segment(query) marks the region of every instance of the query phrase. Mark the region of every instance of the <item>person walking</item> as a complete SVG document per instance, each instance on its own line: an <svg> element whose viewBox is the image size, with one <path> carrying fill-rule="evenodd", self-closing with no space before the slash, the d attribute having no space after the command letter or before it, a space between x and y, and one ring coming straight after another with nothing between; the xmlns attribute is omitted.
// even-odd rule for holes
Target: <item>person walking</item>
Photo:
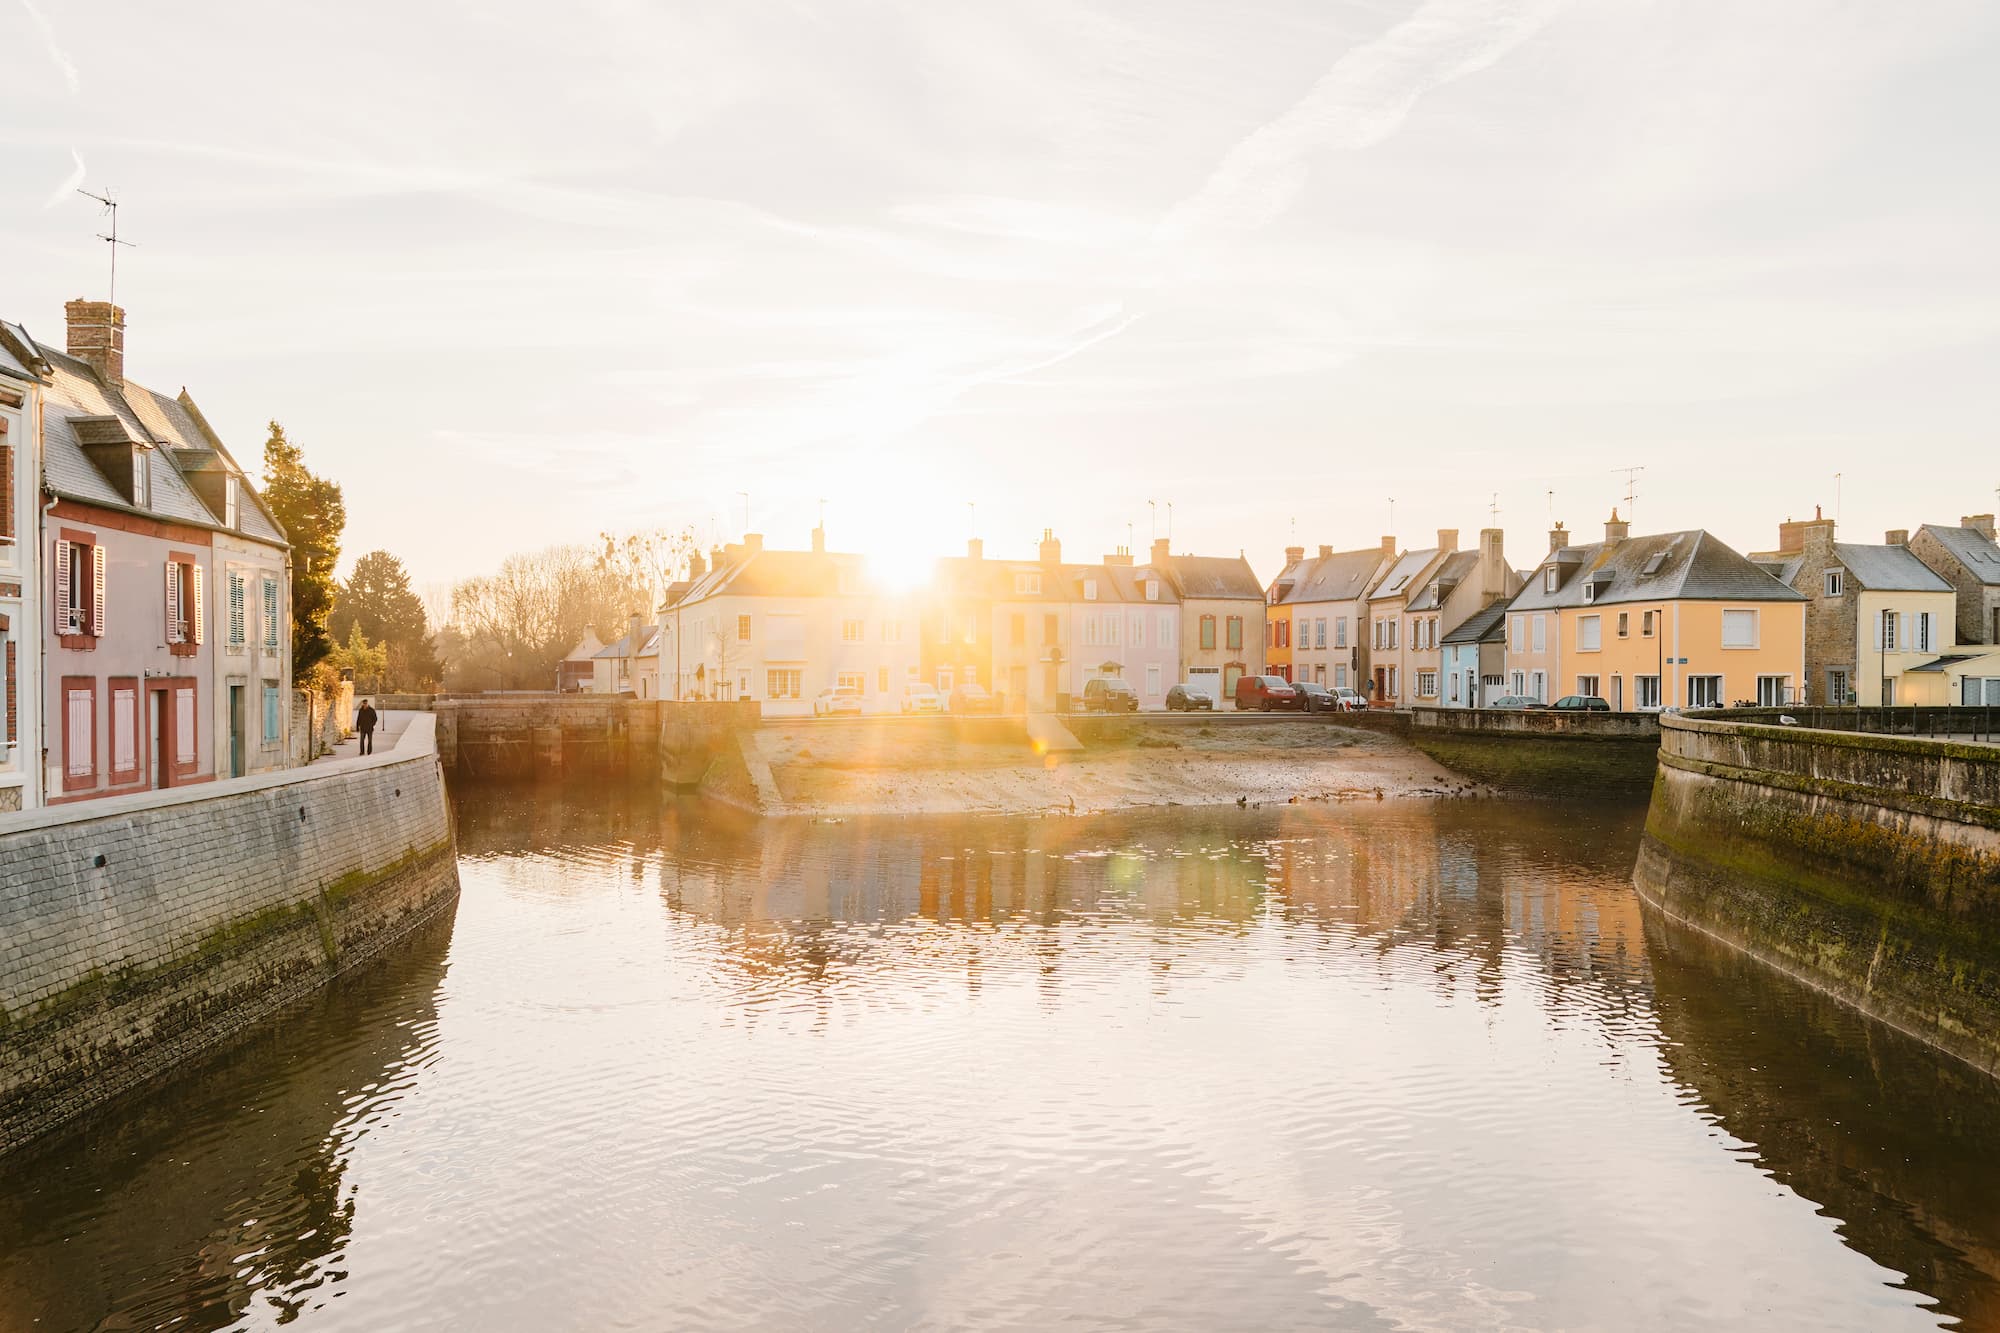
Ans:
<svg viewBox="0 0 2000 1333"><path fill-rule="evenodd" d="M368 755L373 754L373 735L379 719L379 715L370 702L364 699L356 719L356 727L359 737L359 754Z"/></svg>

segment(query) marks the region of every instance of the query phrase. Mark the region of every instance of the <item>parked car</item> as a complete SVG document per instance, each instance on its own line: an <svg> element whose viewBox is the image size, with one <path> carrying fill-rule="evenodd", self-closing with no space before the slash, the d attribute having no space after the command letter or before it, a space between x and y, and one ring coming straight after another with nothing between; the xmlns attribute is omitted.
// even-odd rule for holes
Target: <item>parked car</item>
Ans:
<svg viewBox="0 0 2000 1333"><path fill-rule="evenodd" d="M1275 675L1251 676L1247 675L1237 679L1235 695L1235 703L1238 710L1271 711L1275 709L1296 709L1299 705L1299 695L1291 683Z"/></svg>
<svg viewBox="0 0 2000 1333"><path fill-rule="evenodd" d="M1314 682L1301 681L1293 683L1293 687L1299 696L1300 711L1311 712L1335 711L1336 706L1335 696L1324 686Z"/></svg>
<svg viewBox="0 0 2000 1333"><path fill-rule="evenodd" d="M1571 695L1558 698L1552 706L1555 711L1611 711L1607 700L1597 696Z"/></svg>
<svg viewBox="0 0 2000 1333"><path fill-rule="evenodd" d="M862 712L863 702L861 691L849 686L828 688L820 692L813 701L814 716L858 715Z"/></svg>
<svg viewBox="0 0 2000 1333"><path fill-rule="evenodd" d="M1087 711L1101 712L1121 711L1136 712L1139 708L1139 698L1129 683L1117 678L1096 678L1086 682L1084 694L1084 706Z"/></svg>
<svg viewBox="0 0 2000 1333"><path fill-rule="evenodd" d="M1484 707L1491 709L1518 710L1528 710L1543 709L1546 705L1531 696L1503 695L1490 700Z"/></svg>
<svg viewBox="0 0 2000 1333"><path fill-rule="evenodd" d="M1207 693L1188 684L1177 683L1168 690L1165 701L1166 708L1171 711L1211 711L1214 707L1214 699Z"/></svg>
<svg viewBox="0 0 2000 1333"><path fill-rule="evenodd" d="M942 713L946 705L945 697L932 685L918 680L905 684L901 701L901 711L906 714L927 712Z"/></svg>
<svg viewBox="0 0 2000 1333"><path fill-rule="evenodd" d="M973 682L959 684L952 692L949 699L950 711L957 713L981 713L994 711L996 706L995 697L981 685Z"/></svg>
<svg viewBox="0 0 2000 1333"><path fill-rule="evenodd" d="M1363 696L1350 687L1342 686L1332 690L1336 707L1342 711L1365 711L1368 707L1368 702Z"/></svg>

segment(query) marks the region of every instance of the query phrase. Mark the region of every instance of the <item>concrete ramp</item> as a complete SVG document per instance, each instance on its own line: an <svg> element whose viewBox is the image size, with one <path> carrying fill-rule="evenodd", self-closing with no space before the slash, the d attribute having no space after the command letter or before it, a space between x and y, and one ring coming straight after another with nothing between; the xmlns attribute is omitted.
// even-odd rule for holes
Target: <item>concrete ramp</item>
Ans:
<svg viewBox="0 0 2000 1333"><path fill-rule="evenodd" d="M1084 747L1059 716L1052 713L1030 712L1026 717L1026 729L1029 741L1037 754L1082 752Z"/></svg>

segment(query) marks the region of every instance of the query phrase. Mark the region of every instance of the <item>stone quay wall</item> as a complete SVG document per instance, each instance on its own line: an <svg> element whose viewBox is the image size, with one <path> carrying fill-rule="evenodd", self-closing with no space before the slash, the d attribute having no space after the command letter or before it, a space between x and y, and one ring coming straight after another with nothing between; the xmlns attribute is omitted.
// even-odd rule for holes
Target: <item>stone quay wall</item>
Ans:
<svg viewBox="0 0 2000 1333"><path fill-rule="evenodd" d="M1504 790L1567 798L1637 797L1652 786L1661 729L1660 714L1648 712L1606 712L1418 707L1411 710L1410 740L1421 751L1450 768Z"/></svg>
<svg viewBox="0 0 2000 1333"><path fill-rule="evenodd" d="M455 902L458 886L452 819L428 718L415 718L393 751L248 778L41 810L0 820L0 1155L220 1045L337 976L378 956Z"/></svg>
<svg viewBox="0 0 2000 1333"><path fill-rule="evenodd" d="M658 769L663 707L688 707L620 696L547 692L438 697L434 702L439 754L446 771L457 779L522 780L558 780L568 777L633 775L649 782Z"/></svg>
<svg viewBox="0 0 2000 1333"><path fill-rule="evenodd" d="M1992 1074L2000 1072L2000 746L1767 725L1711 718L1664 718L1658 774L1634 880L1643 899L1666 914L1708 933Z"/></svg>

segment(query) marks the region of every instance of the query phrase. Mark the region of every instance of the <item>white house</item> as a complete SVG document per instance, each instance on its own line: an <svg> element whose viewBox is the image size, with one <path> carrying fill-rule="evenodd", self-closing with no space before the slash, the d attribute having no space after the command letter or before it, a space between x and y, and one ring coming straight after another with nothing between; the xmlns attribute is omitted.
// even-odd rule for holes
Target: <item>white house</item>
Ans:
<svg viewBox="0 0 2000 1333"><path fill-rule="evenodd" d="M39 572L36 498L39 488L39 421L42 409L42 379L34 367L39 359L32 341L19 327L0 322L0 673L0 812L41 805L40 726L39 633L42 577Z"/></svg>

